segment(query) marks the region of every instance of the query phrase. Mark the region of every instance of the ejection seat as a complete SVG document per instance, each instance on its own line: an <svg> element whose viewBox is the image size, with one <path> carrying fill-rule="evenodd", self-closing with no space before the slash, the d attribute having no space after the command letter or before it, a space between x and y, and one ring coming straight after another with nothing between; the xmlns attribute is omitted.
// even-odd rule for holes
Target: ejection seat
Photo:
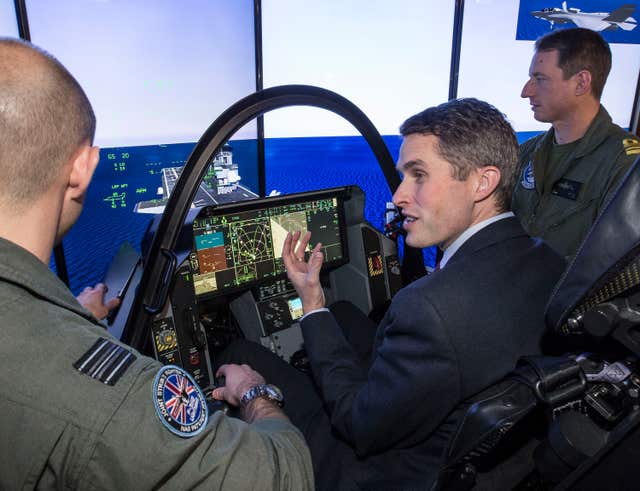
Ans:
<svg viewBox="0 0 640 491"><path fill-rule="evenodd" d="M546 327L559 343L572 348L573 353L560 356L523 357L513 372L500 382L465 402L458 409L465 415L452 440L436 488L457 490L478 489L638 489L640 473L637 462L640 455L640 272L640 160L639 156L599 216L553 292L545 313Z"/></svg>

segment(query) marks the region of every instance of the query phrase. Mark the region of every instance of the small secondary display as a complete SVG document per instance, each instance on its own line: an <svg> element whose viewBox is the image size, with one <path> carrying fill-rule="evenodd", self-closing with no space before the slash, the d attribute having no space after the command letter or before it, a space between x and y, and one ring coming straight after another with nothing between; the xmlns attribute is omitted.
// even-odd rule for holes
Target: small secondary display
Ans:
<svg viewBox="0 0 640 491"><path fill-rule="evenodd" d="M303 308L301 298L296 296L287 300L287 303L292 320L296 320L303 316Z"/></svg>

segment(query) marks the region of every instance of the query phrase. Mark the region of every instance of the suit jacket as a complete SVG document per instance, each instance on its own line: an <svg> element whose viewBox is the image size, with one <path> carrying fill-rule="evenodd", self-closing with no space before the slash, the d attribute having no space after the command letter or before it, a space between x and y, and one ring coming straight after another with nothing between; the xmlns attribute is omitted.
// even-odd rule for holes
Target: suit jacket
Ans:
<svg viewBox="0 0 640 491"><path fill-rule="evenodd" d="M350 473L358 484L365 487L425 489L436 478L458 419L453 410L460 402L495 382L513 369L519 356L539 353L544 324L543 313L552 289L564 269L564 259L539 239L531 239L523 230L516 218L510 217L490 224L468 239L452 257L443 269L412 283L397 293L377 330L371 364L368 371L362 367L332 314L323 312L306 317L302 322L303 336L314 376L330 414L333 427L355 450L360 463Z"/></svg>

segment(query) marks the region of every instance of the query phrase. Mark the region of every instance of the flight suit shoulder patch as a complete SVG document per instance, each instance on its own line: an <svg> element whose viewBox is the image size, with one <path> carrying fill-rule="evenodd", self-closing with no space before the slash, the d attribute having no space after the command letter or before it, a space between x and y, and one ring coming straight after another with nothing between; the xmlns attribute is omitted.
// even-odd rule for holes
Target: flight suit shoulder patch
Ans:
<svg viewBox="0 0 640 491"><path fill-rule="evenodd" d="M627 156L634 155L640 155L640 141L636 139L632 138L626 138L622 140L623 147Z"/></svg>
<svg viewBox="0 0 640 491"><path fill-rule="evenodd" d="M205 427L208 421L208 409L205 397L202 391L191 376L182 368L170 365L160 368L153 381L153 396L156 412L163 425L173 434L183 437L193 437L200 433Z"/></svg>
<svg viewBox="0 0 640 491"><path fill-rule="evenodd" d="M529 190L534 189L535 185L535 179L532 167L532 163L530 159L528 163L523 170L521 178L521 186L525 189Z"/></svg>
<svg viewBox="0 0 640 491"><path fill-rule="evenodd" d="M136 356L123 347L105 338L100 337L92 346L88 351L81 356L73 365L77 370L86 375L105 384L113 386L120 379L127 369L135 360Z"/></svg>

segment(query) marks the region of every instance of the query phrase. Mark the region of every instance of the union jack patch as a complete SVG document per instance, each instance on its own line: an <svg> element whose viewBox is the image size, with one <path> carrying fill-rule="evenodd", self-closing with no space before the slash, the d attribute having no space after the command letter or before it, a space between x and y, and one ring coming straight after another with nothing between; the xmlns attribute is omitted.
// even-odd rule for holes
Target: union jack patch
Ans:
<svg viewBox="0 0 640 491"><path fill-rule="evenodd" d="M158 372L153 382L153 394L156 413L165 427L173 433L182 437L191 437L201 433L208 421L208 410L204 394L189 374L181 368L173 365L162 366Z"/></svg>

